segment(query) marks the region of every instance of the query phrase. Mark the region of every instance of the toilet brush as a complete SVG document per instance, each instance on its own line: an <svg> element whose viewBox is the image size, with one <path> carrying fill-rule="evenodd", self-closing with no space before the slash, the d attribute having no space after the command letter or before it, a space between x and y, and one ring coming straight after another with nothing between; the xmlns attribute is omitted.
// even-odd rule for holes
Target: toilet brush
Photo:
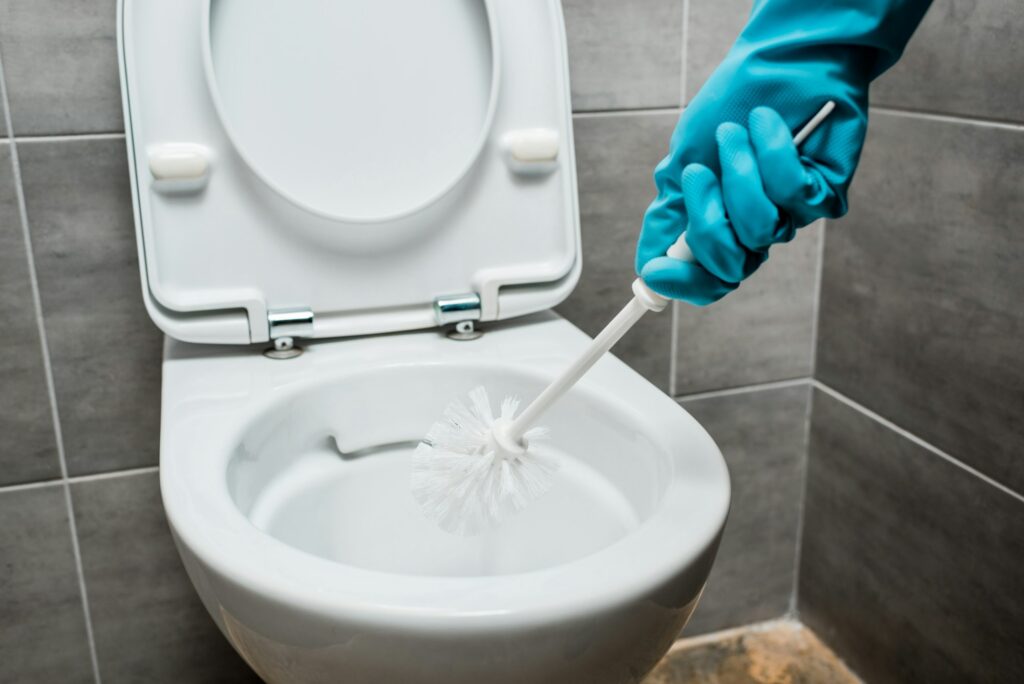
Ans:
<svg viewBox="0 0 1024 684"><path fill-rule="evenodd" d="M537 419L583 377L593 364L649 311L661 312L670 301L652 290L639 277L632 282L633 297L593 340L580 356L549 385L517 417L518 399L506 396L496 417L493 412L486 390L480 386L469 393L470 406L457 401L447 407L441 420L432 426L413 454L411 482L412 494L426 516L447 531L457 534L472 535L494 526L507 516L521 510L551 487L558 465L554 458L530 446L546 435L547 430L533 426ZM829 100L794 137L795 145L801 144L836 106ZM685 230L666 253L670 257L692 262L693 256L685 241Z"/></svg>

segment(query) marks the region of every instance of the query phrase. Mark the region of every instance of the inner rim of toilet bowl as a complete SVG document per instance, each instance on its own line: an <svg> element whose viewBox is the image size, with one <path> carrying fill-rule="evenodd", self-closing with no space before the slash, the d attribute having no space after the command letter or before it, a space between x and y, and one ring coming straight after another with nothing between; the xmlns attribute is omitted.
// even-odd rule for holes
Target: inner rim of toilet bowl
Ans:
<svg viewBox="0 0 1024 684"><path fill-rule="evenodd" d="M464 398L470 389L484 381L495 403L506 394L530 396L541 388L545 378L500 367L476 368L439 366L385 369L317 384L294 393L252 420L228 465L228 486L237 507L261 531L294 548L331 561L380 572L430 576L506 575L557 566L598 552L630 534L653 513L667 481L668 455L640 431L616 404L592 392L575 391L543 421L554 433L549 441L536 446L561 463L552 491L496 530L478 537L458 537L441 531L421 515L409 491L411 455L421 436L452 398ZM404 392L386 391L400 376Z"/></svg>

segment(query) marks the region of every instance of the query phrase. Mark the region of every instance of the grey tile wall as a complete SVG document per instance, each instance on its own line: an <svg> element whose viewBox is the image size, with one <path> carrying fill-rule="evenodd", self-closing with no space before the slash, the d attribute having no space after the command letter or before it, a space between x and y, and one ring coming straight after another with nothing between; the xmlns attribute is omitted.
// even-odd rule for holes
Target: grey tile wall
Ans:
<svg viewBox="0 0 1024 684"><path fill-rule="evenodd" d="M875 113L851 199L851 212L843 221L829 226L825 249L817 375L824 382L976 468L1014 488L1024 492L1024 461L1020 457L1024 436L1024 366L1020 363L1024 330L1024 242L1021 237L1024 196L1020 181L1020 165L1024 155L1024 129L1002 128Z"/></svg>
<svg viewBox="0 0 1024 684"><path fill-rule="evenodd" d="M800 385L680 401L682 405L707 429L722 451L729 467L732 489L732 502L729 518L715 565L701 601L686 629L687 634L708 632L781 617L790 611L793 589L798 525L804 474L810 392L809 382Z"/></svg>
<svg viewBox="0 0 1024 684"><path fill-rule="evenodd" d="M837 649L867 682L1008 682L1024 680L1024 602L1020 587L1020 563L1024 555L1024 498L1006 493L826 394L815 393L799 595L801 617Z"/></svg>
<svg viewBox="0 0 1024 684"><path fill-rule="evenodd" d="M119 131L123 128L116 50L115 25L115 0L5 0L0 6L0 49L3 59L14 129L17 135L41 135L48 134Z"/></svg>
<svg viewBox="0 0 1024 684"><path fill-rule="evenodd" d="M229 645L203 607L184 570L174 546L163 513L157 473L150 471L76 482L72 486L85 580L89 590L90 608L102 678L107 684L145 682L152 684L255 682L260 681Z"/></svg>
<svg viewBox="0 0 1024 684"><path fill-rule="evenodd" d="M687 18L687 47L685 63L686 101L692 99L706 80L725 56L746 23L753 5L753 0L689 0L689 14Z"/></svg>
<svg viewBox="0 0 1024 684"><path fill-rule="evenodd" d="M142 300L124 140L120 136L56 141L22 142L18 145L24 189L69 472L73 475L156 464L158 453L161 335L146 315Z"/></svg>
<svg viewBox="0 0 1024 684"><path fill-rule="evenodd" d="M0 681L22 684L84 683L93 681L84 614L75 565L63 485L56 484L14 489L0 490L0 634Z"/></svg>
<svg viewBox="0 0 1024 684"><path fill-rule="evenodd" d="M55 438L29 272L29 263L17 201L10 143L0 142L0 321L0 345L5 351L0 357L0 373L3 389L0 393L0 484L37 481L60 477Z"/></svg>
<svg viewBox="0 0 1024 684"><path fill-rule="evenodd" d="M872 101L875 105L1020 122L1024 116L1024 91L1020 74L1024 72L1024 27L1019 0L990 0L966 2L954 0L934 0L928 13L909 44L901 61L879 80L872 89Z"/></svg>
<svg viewBox="0 0 1024 684"><path fill-rule="evenodd" d="M822 229L818 223L800 230L794 242L772 247L768 261L735 291L713 306L697 307L679 303L676 319L677 333L675 392L685 394L810 376L813 362L813 343L816 288Z"/></svg>
<svg viewBox="0 0 1024 684"><path fill-rule="evenodd" d="M72 477L152 465L157 461L160 337L142 308L123 141L119 135L83 135L123 130L116 65L114 0L11 0L0 4L0 47L18 151L68 467ZM588 332L595 333L630 295L634 243L643 213L653 194L652 169L665 152L683 94L683 0L565 0L575 110L620 112L575 117L585 263L581 285L560 310ZM72 490L100 671L104 681L255 681L203 612L181 568L162 517L156 473L147 470L73 479ZM689 631L701 631L782 614L790 602L807 388L789 387L684 401L721 442L735 479L734 508L712 583ZM722 313L678 311L680 319L679 391L692 393L807 374L809 290L802 279L813 271L818 237L813 230L777 253L761 275L721 304ZM42 605L47 613L26 617L23 630L0 635L0 680L14 672L16 681L92 681L73 560L61 555L71 542L60 487L0 488L0 504L35 522L0 531L0 550L18 562L5 565L0 607ZM17 377L18 399L0 398L0 485L60 476L38 338L30 315L12 344L25 344L15 369L0 364L5 382ZM691 95L735 36L749 9L749 2L691 0L687 75ZM9 158L0 159L0 313L21 309L32 298ZM649 316L615 351L663 390L670 388L672 315ZM25 645L50 629L49 620L60 623L46 646L61 650L59 658ZM38 578L59 589L41 600L33 576L39 557L46 563ZM755 313L771 312L755 328L735 329ZM19 434L11 449L1 440Z"/></svg>
<svg viewBox="0 0 1024 684"><path fill-rule="evenodd" d="M562 0L569 50L573 109L578 111L671 107L676 107L680 104L682 41L682 0Z"/></svg>
<svg viewBox="0 0 1024 684"><path fill-rule="evenodd" d="M633 259L637 235L644 211L654 195L653 168L666 152L668 139L678 118L677 112L663 113L625 113L577 116L574 120L583 246L583 273L575 291L557 310L589 334L597 334L632 296L630 285L635 276ZM668 390L671 340L671 315L667 312L645 316L615 348L613 352L664 390Z"/></svg>
<svg viewBox="0 0 1024 684"><path fill-rule="evenodd" d="M1020 341L1024 336L1024 273L1019 225L1024 212L1024 188L1019 181L1024 139L1018 43L1024 31L1024 16L1014 2L958 3L936 0L901 62L877 82L872 102L906 112L873 110L867 143L852 190L850 216L827 227L819 321L817 377L829 391L815 394L799 593L799 612L869 681L1020 681L1024 676L1024 601L1018 585L1024 515L1024 467L1019 457L1024 445L1024 379Z"/></svg>

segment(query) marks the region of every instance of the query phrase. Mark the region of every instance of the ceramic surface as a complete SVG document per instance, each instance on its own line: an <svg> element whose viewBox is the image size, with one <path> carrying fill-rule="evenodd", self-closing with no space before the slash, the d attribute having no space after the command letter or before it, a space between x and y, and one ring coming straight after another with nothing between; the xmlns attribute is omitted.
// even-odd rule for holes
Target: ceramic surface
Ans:
<svg viewBox="0 0 1024 684"><path fill-rule="evenodd" d="M555 486L545 498L490 536L466 539L444 535L419 518L408 493L407 467L412 447L449 401L484 383L496 399L508 393L532 397L589 339L563 319L547 314L490 328L479 340L459 343L433 331L311 344L301 357L285 361L266 359L258 350L202 347L169 342L165 353L161 469L162 498L185 565L205 605L232 644L265 680L273 683L345 681L462 682L635 681L662 657L693 610L708 574L729 505L729 480L720 452L708 435L683 409L618 360L607 356L543 421L553 430L548 446L564 463Z"/></svg>

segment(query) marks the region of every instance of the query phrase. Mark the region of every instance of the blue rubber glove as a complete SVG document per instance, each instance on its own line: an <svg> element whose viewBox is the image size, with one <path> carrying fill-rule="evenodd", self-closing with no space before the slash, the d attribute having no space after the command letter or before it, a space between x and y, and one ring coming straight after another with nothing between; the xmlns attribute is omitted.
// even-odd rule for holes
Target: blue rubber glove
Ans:
<svg viewBox="0 0 1024 684"><path fill-rule="evenodd" d="M767 259L769 246L793 239L796 229L821 218L837 218L847 211L847 193L867 130L868 84L896 62L931 0L756 0L749 22L727 56L685 110L672 137L668 156L656 168L654 177L658 195L646 212L636 254L636 272L659 294L701 305L714 302L735 288ZM797 151L791 134L809 120L830 99L837 107ZM685 262L663 256L689 222L687 242L697 262Z"/></svg>

